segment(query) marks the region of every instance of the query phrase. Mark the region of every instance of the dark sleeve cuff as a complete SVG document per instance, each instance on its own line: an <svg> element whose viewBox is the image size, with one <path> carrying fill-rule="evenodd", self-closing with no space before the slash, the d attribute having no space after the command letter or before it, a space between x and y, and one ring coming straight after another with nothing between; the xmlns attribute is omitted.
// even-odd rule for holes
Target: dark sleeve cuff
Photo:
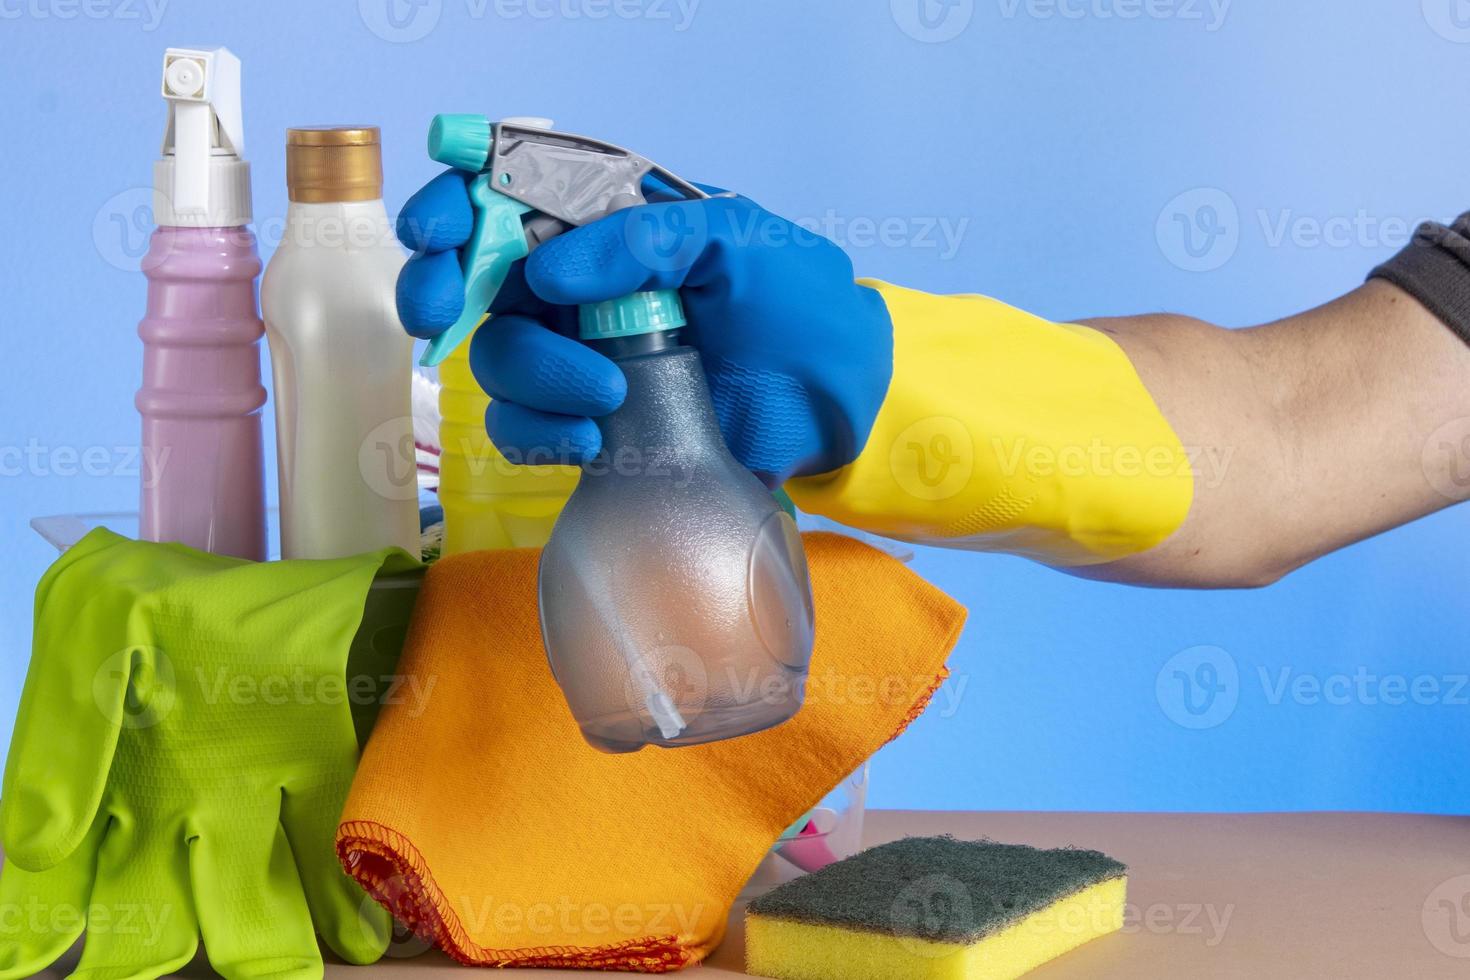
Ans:
<svg viewBox="0 0 1470 980"><path fill-rule="evenodd" d="M1416 230L1413 240L1393 257L1373 270L1368 278L1381 278L1403 289L1433 313L1466 343L1470 345L1470 212L1466 212L1450 227L1435 223L1425 223Z"/></svg>

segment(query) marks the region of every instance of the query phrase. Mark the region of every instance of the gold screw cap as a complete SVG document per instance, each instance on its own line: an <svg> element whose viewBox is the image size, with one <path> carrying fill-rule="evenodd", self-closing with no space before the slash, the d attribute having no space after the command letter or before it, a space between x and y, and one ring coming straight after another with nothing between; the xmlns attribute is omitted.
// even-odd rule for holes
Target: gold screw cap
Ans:
<svg viewBox="0 0 1470 980"><path fill-rule="evenodd" d="M294 127L287 130L287 178L289 198L292 202L315 203L374 200L382 197L382 171L380 133L377 126L322 126L318 127Z"/></svg>

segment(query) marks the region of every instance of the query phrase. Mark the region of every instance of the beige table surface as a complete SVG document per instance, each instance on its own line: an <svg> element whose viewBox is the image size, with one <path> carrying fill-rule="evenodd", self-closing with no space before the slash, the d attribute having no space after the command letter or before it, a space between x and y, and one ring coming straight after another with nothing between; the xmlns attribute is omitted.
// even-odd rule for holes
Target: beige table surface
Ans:
<svg viewBox="0 0 1470 980"><path fill-rule="evenodd" d="M1470 818L1342 814L1254 815L1164 815L1029 813L935 813L878 811L868 814L866 841L878 843L908 835L950 834L1043 846L1075 845L1102 850L1130 865L1129 909L1124 931L1097 941L1031 974L1035 980L1069 980L1073 978L1309 980L1429 980L1470 978ZM464 971L435 950L362 969L328 963L326 974L339 979L370 975L419 980L451 980ZM680 976L702 978L743 975L742 933L738 908L727 939L709 962ZM539 980L590 975L564 971L500 971ZM42 976L62 977L75 962L75 953ZM181 976L212 977L201 959Z"/></svg>

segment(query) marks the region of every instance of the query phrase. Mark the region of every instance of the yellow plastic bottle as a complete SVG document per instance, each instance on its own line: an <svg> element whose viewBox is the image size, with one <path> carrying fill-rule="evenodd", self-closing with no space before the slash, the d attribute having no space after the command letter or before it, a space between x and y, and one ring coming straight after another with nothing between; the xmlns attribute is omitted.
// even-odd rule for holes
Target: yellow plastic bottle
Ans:
<svg viewBox="0 0 1470 980"><path fill-rule="evenodd" d="M484 419L490 400L476 383L469 366L469 344L463 344L440 365L441 447L439 499L445 513L445 535L442 552L445 556L478 550L542 546L548 541L555 520L577 484L580 472L576 467L516 465L504 458L485 433Z"/></svg>

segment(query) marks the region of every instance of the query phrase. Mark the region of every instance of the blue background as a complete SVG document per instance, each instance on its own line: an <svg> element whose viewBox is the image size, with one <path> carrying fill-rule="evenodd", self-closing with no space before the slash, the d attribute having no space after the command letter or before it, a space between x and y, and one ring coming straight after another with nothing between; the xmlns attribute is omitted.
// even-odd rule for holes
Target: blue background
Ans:
<svg viewBox="0 0 1470 980"><path fill-rule="evenodd" d="M1470 136L1461 107L1470 85L1470 7L1460 0L1342 3L1338 0L1148 0L930 0L927 28L913 0L550 0L258 0L238 4L116 0L0 0L0 196L9 226L0 244L7 363L0 399L3 624L0 633L0 730L8 730L27 660L31 590L52 553L25 525L30 515L135 508L136 475L71 476L66 453L99 446L120 471L139 434L131 398L139 379L145 194L166 116L157 81L164 47L227 44L244 60L247 152L254 165L256 213L267 255L285 211L282 130L293 123L370 122L383 126L390 211L436 171L422 151L425 124L436 110L538 115L639 149L685 175L740 189L776 211L832 230L864 273L935 291L984 291L1054 319L1170 309L1237 326L1285 315L1353 288L1418 219L1470 209ZM1470 803L1470 697L1465 617L1470 576L1470 510L1461 507L1345 551L1260 592L1192 594L1087 584L1012 558L921 551L915 566L972 610L949 690L875 765L873 798L878 805L934 808L1219 809L1365 809L1463 812ZM1327 685L1331 698L1277 692L1283 670ZM1311 222L1347 222L1346 235L1313 242ZM957 250L924 231L929 225L962 229ZM1387 677L1419 686L1420 698L1401 701ZM874 244L864 224L888 221L889 241ZM14 465L25 446L39 447L39 465Z"/></svg>

